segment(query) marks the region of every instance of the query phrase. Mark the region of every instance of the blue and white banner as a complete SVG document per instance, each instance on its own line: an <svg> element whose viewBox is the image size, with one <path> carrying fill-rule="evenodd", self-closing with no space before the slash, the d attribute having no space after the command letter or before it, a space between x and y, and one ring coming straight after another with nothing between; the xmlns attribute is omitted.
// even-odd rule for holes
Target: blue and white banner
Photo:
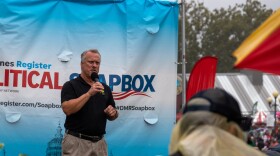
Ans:
<svg viewBox="0 0 280 156"><path fill-rule="evenodd" d="M168 147L171 131L175 123L176 109L176 88L177 70L176 66L178 38L178 4L173 2L146 0L6 0L0 0L0 7L0 150L0 155L10 156L23 155L34 156L55 155L61 151L61 140L64 133L64 126L65 114L61 111L60 92L63 84L80 73L80 54L85 50L94 48L99 50L102 56L100 72L100 79L111 87L120 115L116 121L107 121L106 138L110 156L129 156L133 155L142 156L168 155Z"/></svg>

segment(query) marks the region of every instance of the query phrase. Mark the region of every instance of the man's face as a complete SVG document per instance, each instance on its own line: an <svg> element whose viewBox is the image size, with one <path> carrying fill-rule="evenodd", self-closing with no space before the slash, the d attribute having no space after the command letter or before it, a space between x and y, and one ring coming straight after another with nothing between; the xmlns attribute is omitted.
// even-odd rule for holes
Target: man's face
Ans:
<svg viewBox="0 0 280 156"><path fill-rule="evenodd" d="M90 76L93 72L99 73L99 69L101 60L100 55L95 53L87 52L85 55L85 59L82 63L81 61L81 66L82 74L83 72L86 76Z"/></svg>

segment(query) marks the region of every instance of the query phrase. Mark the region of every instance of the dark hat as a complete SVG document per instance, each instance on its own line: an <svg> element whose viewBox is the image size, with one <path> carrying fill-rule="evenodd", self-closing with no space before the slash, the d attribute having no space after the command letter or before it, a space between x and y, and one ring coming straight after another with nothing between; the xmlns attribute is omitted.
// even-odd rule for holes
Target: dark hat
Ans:
<svg viewBox="0 0 280 156"><path fill-rule="evenodd" d="M240 108L238 103L235 98L224 90L219 88L214 88L216 89L209 89L201 91L194 95L190 100L187 105L184 109L184 113L192 111L208 111L216 113L226 117L229 121L233 121L240 125L242 120L242 116ZM196 100L198 99L203 99L201 100Z"/></svg>

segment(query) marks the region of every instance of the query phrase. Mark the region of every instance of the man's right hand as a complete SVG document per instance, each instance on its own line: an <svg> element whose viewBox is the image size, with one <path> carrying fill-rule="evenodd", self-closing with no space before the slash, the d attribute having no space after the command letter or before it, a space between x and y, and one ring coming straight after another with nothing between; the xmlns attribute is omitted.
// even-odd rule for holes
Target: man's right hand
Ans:
<svg viewBox="0 0 280 156"><path fill-rule="evenodd" d="M96 82L92 84L91 87L88 92L91 96L96 95L94 94L98 93L104 92L104 87L100 82Z"/></svg>

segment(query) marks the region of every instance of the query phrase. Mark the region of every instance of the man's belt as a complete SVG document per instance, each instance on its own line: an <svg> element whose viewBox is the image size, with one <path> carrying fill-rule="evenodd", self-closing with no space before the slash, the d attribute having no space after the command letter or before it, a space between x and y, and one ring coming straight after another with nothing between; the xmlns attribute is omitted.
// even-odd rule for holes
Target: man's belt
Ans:
<svg viewBox="0 0 280 156"><path fill-rule="evenodd" d="M76 137L87 140L94 142L96 142L102 139L103 137L103 135L97 136L91 136L75 132L67 130L66 131L65 133L69 134Z"/></svg>

